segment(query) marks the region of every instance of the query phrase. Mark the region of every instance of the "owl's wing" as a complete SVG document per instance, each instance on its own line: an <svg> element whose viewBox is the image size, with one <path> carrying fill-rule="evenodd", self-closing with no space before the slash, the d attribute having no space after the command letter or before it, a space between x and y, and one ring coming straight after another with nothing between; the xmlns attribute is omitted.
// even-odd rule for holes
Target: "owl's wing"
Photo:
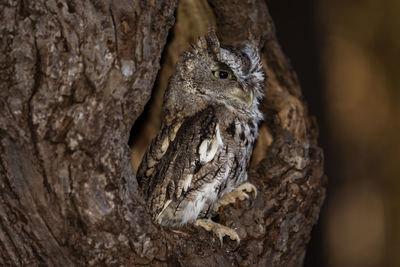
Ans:
<svg viewBox="0 0 400 267"><path fill-rule="evenodd" d="M160 213L165 205L171 201L175 201L182 197L189 190L194 190L195 180L203 166L210 162L216 154L221 141L218 131L218 122L216 117L214 108L209 107L193 116L171 125L165 129L155 138L146 154L139 171L138 175L142 189L148 201L149 208L154 216Z"/></svg>
<svg viewBox="0 0 400 267"><path fill-rule="evenodd" d="M158 168L159 164L166 152L168 148L170 140L174 139L176 132L179 128L181 123L177 121L170 126L165 125L164 121L161 126L161 130L156 137L152 140L150 145L146 152L138 169L137 176L138 183L147 199L151 191L149 185L153 178L155 169ZM175 129L175 135L173 133Z"/></svg>

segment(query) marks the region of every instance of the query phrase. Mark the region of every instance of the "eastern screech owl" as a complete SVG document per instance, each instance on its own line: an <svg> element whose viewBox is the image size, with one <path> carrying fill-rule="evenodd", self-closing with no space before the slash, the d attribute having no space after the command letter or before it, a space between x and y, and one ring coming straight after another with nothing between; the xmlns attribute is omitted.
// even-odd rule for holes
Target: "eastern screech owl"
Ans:
<svg viewBox="0 0 400 267"><path fill-rule="evenodd" d="M210 221L200 219L209 218L217 212L219 207L233 202L237 198L249 197L244 191L256 190L254 186L247 182L247 169L258 132L258 123L263 117L258 108L259 101L263 96L264 76L257 47L250 42L245 42L239 47L221 46L215 34L212 30L205 38L201 38L191 52L184 53L182 61L178 63L176 72L171 78L164 97L161 128L158 134L153 140L143 159L138 171L138 179L154 221L165 226L177 227L197 221L203 221L199 225L218 234L221 240L223 235L230 235L232 239L240 240L235 233L228 233L230 229Z"/></svg>

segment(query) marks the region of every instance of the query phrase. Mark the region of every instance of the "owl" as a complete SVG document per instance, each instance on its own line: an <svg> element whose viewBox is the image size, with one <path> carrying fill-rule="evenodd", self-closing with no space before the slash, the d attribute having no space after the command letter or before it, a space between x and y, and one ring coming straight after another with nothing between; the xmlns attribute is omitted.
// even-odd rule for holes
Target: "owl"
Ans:
<svg viewBox="0 0 400 267"><path fill-rule="evenodd" d="M191 52L185 52L177 66L176 72L170 79L164 97L162 112L161 129L150 145L139 167L137 178L154 221L162 226L177 227L192 223L215 233L221 241L225 234L239 243L240 239L234 230L210 220L217 212L220 207L249 197L248 193L252 192L257 193L256 188L248 182L247 168L252 154L253 146L258 134L258 124L263 117L258 107L259 103L263 96L264 75L257 46L247 40L240 47L222 46L212 29L205 38L199 38L197 45L193 46Z"/></svg>

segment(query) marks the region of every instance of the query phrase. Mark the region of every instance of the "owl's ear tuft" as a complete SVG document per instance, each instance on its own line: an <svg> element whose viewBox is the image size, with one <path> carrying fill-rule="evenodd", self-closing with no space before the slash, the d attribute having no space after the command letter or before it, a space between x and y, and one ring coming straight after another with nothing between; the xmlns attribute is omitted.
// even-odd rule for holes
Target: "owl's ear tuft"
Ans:
<svg viewBox="0 0 400 267"><path fill-rule="evenodd" d="M216 35L214 26L212 25L214 24L210 24L208 33L206 37L207 43L208 48L212 53L217 54L220 52L220 43Z"/></svg>
<svg viewBox="0 0 400 267"><path fill-rule="evenodd" d="M199 50L206 50L207 48L207 44L206 40L202 37L199 36L197 42L197 47L195 47Z"/></svg>
<svg viewBox="0 0 400 267"><path fill-rule="evenodd" d="M257 36L252 33L250 33L247 41L245 41L242 43L242 47L246 45L247 42L251 43L252 45L256 47L258 51L263 47L265 40L263 40L262 36Z"/></svg>

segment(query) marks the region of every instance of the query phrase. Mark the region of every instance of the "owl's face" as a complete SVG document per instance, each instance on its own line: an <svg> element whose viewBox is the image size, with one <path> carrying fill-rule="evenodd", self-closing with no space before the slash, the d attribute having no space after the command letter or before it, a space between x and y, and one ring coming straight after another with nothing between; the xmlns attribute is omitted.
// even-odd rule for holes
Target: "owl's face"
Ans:
<svg viewBox="0 0 400 267"><path fill-rule="evenodd" d="M194 104L204 102L224 105L231 110L238 114L245 114L250 115L258 111L258 101L263 97L263 88L264 76L258 52L256 46L248 42L237 48L225 46L221 46L215 35L209 34L206 40L200 38L197 46L193 47L193 51L184 54L182 62L178 64L177 72L173 81L182 85L175 87L185 95L189 94L190 104Z"/></svg>
<svg viewBox="0 0 400 267"><path fill-rule="evenodd" d="M239 81L239 79L228 65L217 60L217 58L210 54L206 54L199 57L189 58L185 61L188 71L189 69L188 77L191 81L192 85L194 86L199 97L205 97L210 101L214 101L218 103L223 103L235 108L246 110L251 108L254 100L254 89L244 87Z"/></svg>

